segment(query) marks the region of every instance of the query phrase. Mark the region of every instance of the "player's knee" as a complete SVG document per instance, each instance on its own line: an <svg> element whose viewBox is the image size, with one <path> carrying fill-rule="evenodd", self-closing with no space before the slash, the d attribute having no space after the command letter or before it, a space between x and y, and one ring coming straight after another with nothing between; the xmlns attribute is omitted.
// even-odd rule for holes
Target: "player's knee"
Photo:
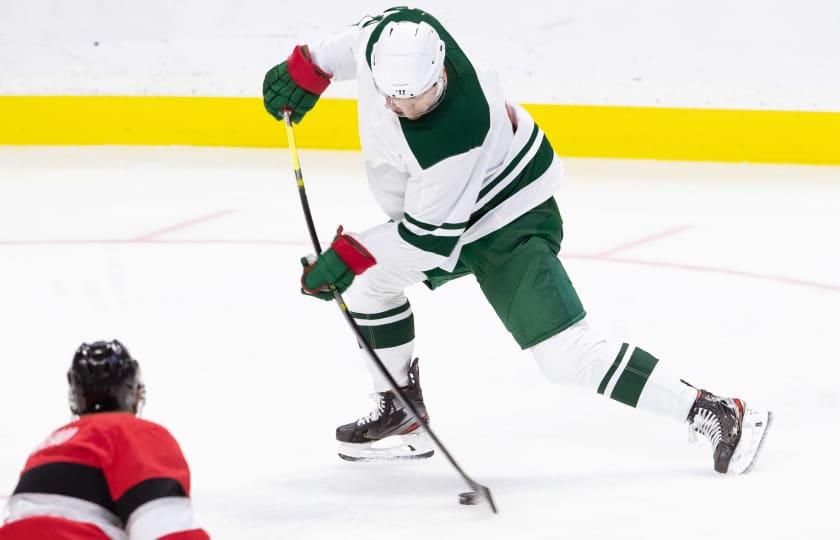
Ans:
<svg viewBox="0 0 840 540"><path fill-rule="evenodd" d="M530 349L538 365L545 376L554 383L578 386L588 386L598 377L606 356L605 351L608 347L608 341L592 330L588 323L584 320L540 343Z"/></svg>
<svg viewBox="0 0 840 540"><path fill-rule="evenodd" d="M379 271L377 267L373 267L363 274L356 277L344 295L352 310L365 313L377 311L382 304L392 304L399 298L403 297L402 287L388 279L387 274Z"/></svg>

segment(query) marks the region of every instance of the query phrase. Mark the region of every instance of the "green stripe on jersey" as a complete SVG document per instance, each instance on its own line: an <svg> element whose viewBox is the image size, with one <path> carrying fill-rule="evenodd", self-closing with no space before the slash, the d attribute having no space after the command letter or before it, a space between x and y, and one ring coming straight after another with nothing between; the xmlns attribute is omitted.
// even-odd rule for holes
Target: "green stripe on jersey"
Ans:
<svg viewBox="0 0 840 540"><path fill-rule="evenodd" d="M619 378L610 396L611 398L628 405L632 407L636 406L645 385L653 370L658 362L657 359L647 352L637 347L633 352L626 367Z"/></svg>
<svg viewBox="0 0 840 540"><path fill-rule="evenodd" d="M598 394L603 394L608 384L621 362L621 361L625 354L628 347L628 343L623 343L617 356L600 383L597 390Z"/></svg>
<svg viewBox="0 0 840 540"><path fill-rule="evenodd" d="M542 143L533 158L515 178L489 201L483 206L472 214L469 221L469 226L473 225L488 213L497 207L510 197L535 181L547 171L553 162L555 155L547 137L543 137Z"/></svg>
<svg viewBox="0 0 840 540"><path fill-rule="evenodd" d="M398 232L401 238L415 247L424 251L431 252L446 257L450 255L454 249L460 236L453 236L441 237L430 234L424 235L417 235L400 223L398 226Z"/></svg>
<svg viewBox="0 0 840 540"><path fill-rule="evenodd" d="M480 190L478 198L479 199L483 198L488 193L497 185L508 177L513 169L517 166L530 149L536 139L539 132L539 129L535 122L534 127L528 141L520 151L503 171L492 181Z"/></svg>
<svg viewBox="0 0 840 540"><path fill-rule="evenodd" d="M464 229L468 222L456 223L444 223L438 226L420 221L406 213L404 215L404 219L410 223L424 230L433 231L437 229L455 230Z"/></svg>
<svg viewBox="0 0 840 540"><path fill-rule="evenodd" d="M371 326L359 325L358 327L372 348L376 349L389 348L406 344L412 341L415 335L414 317L412 313L409 317L388 324L376 326Z"/></svg>
<svg viewBox="0 0 840 540"><path fill-rule="evenodd" d="M369 314L364 314L350 311L350 315L355 319L366 320L378 320L387 318L408 311L410 308L410 304L407 300L403 305L393 309L377 313Z"/></svg>

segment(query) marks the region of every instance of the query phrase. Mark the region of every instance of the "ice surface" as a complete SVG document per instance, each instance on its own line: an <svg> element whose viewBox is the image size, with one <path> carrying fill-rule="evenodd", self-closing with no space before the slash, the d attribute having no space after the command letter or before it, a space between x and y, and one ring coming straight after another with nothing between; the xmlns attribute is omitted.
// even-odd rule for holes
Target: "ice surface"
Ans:
<svg viewBox="0 0 840 540"><path fill-rule="evenodd" d="M178 437L192 466L194 502L200 521L219 539L450 538L696 539L837 538L836 487L839 483L837 322L840 318L840 169L826 168L568 160L568 177L558 195L565 222L564 261L594 325L653 351L673 373L721 394L742 396L753 406L771 408L777 416L759 463L747 477L722 477L714 473L707 445L687 446L684 426L624 407L587 392L552 386L506 333L470 277L431 293L420 286L412 288L424 388L434 427L469 474L493 489L501 514L457 504L464 486L441 456L420 463L356 464L338 460L333 428L369 411L367 376L347 328L333 305L300 296L298 257L310 251L287 153L283 150L160 148L0 148L0 493L11 491L28 452L68 418L64 373L80 341L119 337L142 362L148 388L147 418L163 423ZM304 176L323 243L339 224L358 230L384 219L368 194L358 153L302 152Z"/></svg>

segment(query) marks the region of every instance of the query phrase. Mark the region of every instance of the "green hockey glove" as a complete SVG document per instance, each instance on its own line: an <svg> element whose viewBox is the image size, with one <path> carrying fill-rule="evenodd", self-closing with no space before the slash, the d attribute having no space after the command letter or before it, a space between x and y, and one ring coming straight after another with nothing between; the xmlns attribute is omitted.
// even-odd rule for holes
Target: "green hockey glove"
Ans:
<svg viewBox="0 0 840 540"><path fill-rule="evenodd" d="M356 275L361 274L376 263L374 257L353 237L343 234L343 229L339 227L337 234L330 248L325 251L314 261L306 257L302 258L303 271L301 279L301 292L306 295L316 297L323 300L333 300L330 284L334 286L339 293L343 293L352 283Z"/></svg>
<svg viewBox="0 0 840 540"><path fill-rule="evenodd" d="M280 120L285 109L291 109L291 118L294 123L299 123L307 112L312 109L320 96L330 83L331 76L313 63L307 45L297 45L286 61L270 69L265 76L263 86L264 105L267 111L275 118Z"/></svg>

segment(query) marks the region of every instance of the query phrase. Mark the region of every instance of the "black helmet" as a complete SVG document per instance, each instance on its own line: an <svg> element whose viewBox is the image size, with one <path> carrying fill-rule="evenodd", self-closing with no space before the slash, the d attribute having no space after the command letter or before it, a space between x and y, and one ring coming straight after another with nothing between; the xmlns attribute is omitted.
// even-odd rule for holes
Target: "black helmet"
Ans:
<svg viewBox="0 0 840 540"><path fill-rule="evenodd" d="M70 388L69 397L71 411L77 415L99 412L120 411L138 413L144 401L144 386L141 379L139 364L130 355L127 349L117 340L82 344L75 353L70 370L67 375Z"/></svg>

